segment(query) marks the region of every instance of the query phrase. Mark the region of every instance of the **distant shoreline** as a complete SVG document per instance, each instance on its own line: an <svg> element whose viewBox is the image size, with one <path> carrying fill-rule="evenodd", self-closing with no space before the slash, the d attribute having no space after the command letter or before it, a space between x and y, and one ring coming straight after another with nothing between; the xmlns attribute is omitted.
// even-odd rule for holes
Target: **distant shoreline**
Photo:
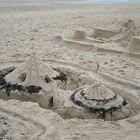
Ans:
<svg viewBox="0 0 140 140"><path fill-rule="evenodd" d="M56 5L54 4L60 5L62 4L66 6L81 5L139 5L140 3L140 2L120 2L120 0L117 2L100 2L96 0L92 1L94 0L53 0L55 1L51 0L0 0L0 7L3 6L44 6L49 4L50 5ZM112 0L107 0L109 1L110 1ZM106 0L102 0L105 1L106 1Z"/></svg>

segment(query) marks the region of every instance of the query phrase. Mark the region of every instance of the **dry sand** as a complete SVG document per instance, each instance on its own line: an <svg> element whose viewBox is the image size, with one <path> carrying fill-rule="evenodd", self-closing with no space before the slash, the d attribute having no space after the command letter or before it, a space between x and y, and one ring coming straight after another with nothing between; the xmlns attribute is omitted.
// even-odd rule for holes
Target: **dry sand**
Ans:
<svg viewBox="0 0 140 140"><path fill-rule="evenodd" d="M140 140L140 115L139 111L140 107L140 51L139 45L140 47L139 37L134 37L133 41L123 39L119 42L108 41L105 43L96 43L94 47L91 40L73 40L72 36L75 30L84 30L88 37L92 34L95 27L99 27L111 30L119 31L123 24L129 19L134 20L136 27L136 36L140 36L140 5L104 5L82 4L49 4L39 3L33 4L13 5L6 4L0 5L0 69L1 69L11 66L17 66L28 58L36 46L38 54L44 63L57 67L61 66L71 68L81 72L87 72L94 75L99 61L100 66L99 72L96 78L102 81L115 92L116 92L127 99L136 113L130 117L126 119L114 122L105 122L102 120L98 120L94 119L90 120L86 119L82 120L77 118L65 120L51 110L41 108L36 103L13 100L6 101L0 100L0 139L5 140L75 140L136 140ZM55 38L56 35L61 35L63 40L60 42L61 38Z"/></svg>

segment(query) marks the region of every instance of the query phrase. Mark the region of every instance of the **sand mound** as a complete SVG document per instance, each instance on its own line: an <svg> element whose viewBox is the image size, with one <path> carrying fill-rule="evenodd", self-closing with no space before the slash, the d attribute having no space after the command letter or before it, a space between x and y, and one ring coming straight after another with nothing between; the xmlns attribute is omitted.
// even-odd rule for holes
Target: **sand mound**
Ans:
<svg viewBox="0 0 140 140"><path fill-rule="evenodd" d="M85 39L86 34L84 30L77 30L74 32L73 39L76 40L81 40Z"/></svg>
<svg viewBox="0 0 140 140"><path fill-rule="evenodd" d="M63 40L63 39L61 35L56 35L55 37L55 41L59 42Z"/></svg>

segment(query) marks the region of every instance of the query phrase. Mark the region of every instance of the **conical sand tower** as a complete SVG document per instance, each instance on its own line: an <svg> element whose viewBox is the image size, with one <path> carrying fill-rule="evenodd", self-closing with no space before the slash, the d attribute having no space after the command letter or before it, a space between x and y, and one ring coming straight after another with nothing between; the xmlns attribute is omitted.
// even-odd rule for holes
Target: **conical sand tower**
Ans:
<svg viewBox="0 0 140 140"><path fill-rule="evenodd" d="M28 60L19 66L15 69L13 70L12 68L12 73L9 69L8 73L4 74L5 75L0 75L0 89L1 91L0 98L7 99L18 99L24 101L32 101L37 102L43 107L48 108L51 106L52 98L54 91L55 93L54 88L56 86L56 82L55 84L54 80L56 77L57 79L60 73L54 70L50 67L42 63L42 62L34 53Z"/></svg>
<svg viewBox="0 0 140 140"><path fill-rule="evenodd" d="M114 93L108 88L100 82L98 81L97 81L92 85L88 85L80 88L74 92L71 96L71 100L77 105L94 114L96 115L92 118L100 118L106 120L117 120L122 119L128 117L130 113L129 109L129 105L125 99L119 95Z"/></svg>
<svg viewBox="0 0 140 140"><path fill-rule="evenodd" d="M6 81L11 83L14 84L30 85L34 85L42 87L45 87L47 82L48 83L51 82L53 80L52 77L55 77L59 75L59 73L51 68L51 67L44 65L40 59L34 54L29 58L29 59L18 67L12 72L7 75L6 75L5 79Z"/></svg>

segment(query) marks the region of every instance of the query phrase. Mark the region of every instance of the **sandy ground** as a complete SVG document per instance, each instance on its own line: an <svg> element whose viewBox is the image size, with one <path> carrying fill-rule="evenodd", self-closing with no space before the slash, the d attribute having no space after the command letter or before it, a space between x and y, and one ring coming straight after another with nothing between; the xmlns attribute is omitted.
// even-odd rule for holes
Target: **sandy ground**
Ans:
<svg viewBox="0 0 140 140"><path fill-rule="evenodd" d="M81 47L71 44L62 43L56 42L55 37L56 35L60 34L65 38L70 38L76 29L80 29L85 30L87 34L92 34L94 27L102 27L108 29L119 30L122 25L127 19L131 19L135 22L138 34L140 33L140 5L103 5L81 4L49 4L51 3L45 4L41 3L39 4L11 5L0 5L0 69L10 66L16 66L25 60L30 56L33 47L38 48L38 53L40 57L44 62L53 65L51 66L62 65L66 67L71 67L80 71L85 71L93 74L97 66L96 62L100 62L100 71L98 77L114 90L117 89L122 93L121 95L129 93L129 95L133 96L136 102L140 102L140 97L139 93L140 89L140 59L139 55L128 56L120 53L104 52L96 52L93 48ZM127 119L115 122L105 122L101 120L85 120L75 119L65 120L52 111L40 108L37 104L31 103L24 103L14 100L6 101L0 100L0 139L5 140L36 140L83 140L127 140L140 140L140 125L139 127L140 117L139 113L132 117ZM128 46L119 46L107 43L105 47L118 50L128 51Z"/></svg>

